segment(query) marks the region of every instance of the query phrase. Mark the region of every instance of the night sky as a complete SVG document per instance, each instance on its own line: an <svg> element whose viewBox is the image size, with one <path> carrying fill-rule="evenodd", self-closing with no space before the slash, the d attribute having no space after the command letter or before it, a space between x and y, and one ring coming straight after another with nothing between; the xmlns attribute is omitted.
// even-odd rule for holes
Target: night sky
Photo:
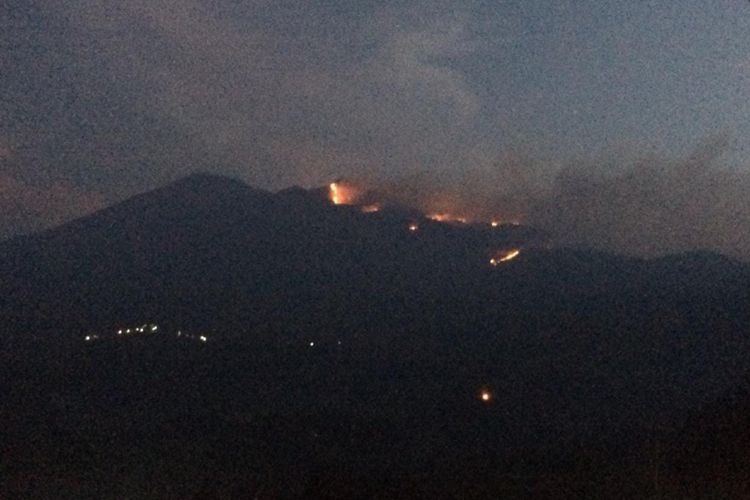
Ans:
<svg viewBox="0 0 750 500"><path fill-rule="evenodd" d="M197 171L227 174L262 188L277 189L291 185L318 186L340 176L423 184L426 190L455 190L465 196L495 197L565 243L582 244L642 255L702 248L750 258L750 178L746 157L750 144L750 2L737 0L636 1L593 0L420 1L152 0L4 0L0 14L0 237L55 224Z"/></svg>

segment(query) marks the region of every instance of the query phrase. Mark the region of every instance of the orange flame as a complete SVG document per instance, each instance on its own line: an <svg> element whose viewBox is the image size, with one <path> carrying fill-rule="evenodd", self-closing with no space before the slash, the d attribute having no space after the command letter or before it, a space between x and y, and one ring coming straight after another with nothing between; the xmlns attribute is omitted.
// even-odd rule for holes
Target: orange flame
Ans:
<svg viewBox="0 0 750 500"><path fill-rule="evenodd" d="M500 254L490 259L490 263L492 266L496 266L502 263L507 262L514 259L520 255L520 249L514 249Z"/></svg>
<svg viewBox="0 0 750 500"><path fill-rule="evenodd" d="M340 193L340 189L337 183L329 183L330 199L334 204L338 205L343 203L343 201Z"/></svg>
<svg viewBox="0 0 750 500"><path fill-rule="evenodd" d="M426 217L434 221L441 222L452 222L467 223L467 219L464 217L455 216L451 214L445 213L434 213L426 215Z"/></svg>
<svg viewBox="0 0 750 500"><path fill-rule="evenodd" d="M329 199L336 205L346 205L353 204L359 193L355 187L351 185L339 182L333 182L329 184Z"/></svg>

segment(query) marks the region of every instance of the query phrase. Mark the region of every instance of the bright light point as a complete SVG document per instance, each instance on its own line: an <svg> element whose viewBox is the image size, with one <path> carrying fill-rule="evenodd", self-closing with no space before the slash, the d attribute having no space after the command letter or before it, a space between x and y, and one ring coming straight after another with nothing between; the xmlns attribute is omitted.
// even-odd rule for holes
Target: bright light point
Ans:
<svg viewBox="0 0 750 500"><path fill-rule="evenodd" d="M484 402L489 402L492 398L492 394L488 391L485 390L480 393L480 399Z"/></svg>
<svg viewBox="0 0 750 500"><path fill-rule="evenodd" d="M497 227L499 226L499 222L497 221L492 221L491 224L492 227Z"/></svg>
<svg viewBox="0 0 750 500"><path fill-rule="evenodd" d="M131 333L131 331L132 330L128 329L127 328L126 333Z"/></svg>
<svg viewBox="0 0 750 500"><path fill-rule="evenodd" d="M153 325L151 328L152 331L157 331L158 327L157 325Z"/></svg>
<svg viewBox="0 0 750 500"><path fill-rule="evenodd" d="M418 225L416 224L410 224L408 227L409 231L414 232L418 230Z"/></svg>
<svg viewBox="0 0 750 500"><path fill-rule="evenodd" d="M202 335L199 337L202 342L207 342L207 337Z"/></svg>
<svg viewBox="0 0 750 500"><path fill-rule="evenodd" d="M310 347L314 347L315 343L314 342L310 342L309 345Z"/></svg>
<svg viewBox="0 0 750 500"><path fill-rule="evenodd" d="M122 335L123 331L122 330L118 330L117 334L120 335Z"/></svg>
<svg viewBox="0 0 750 500"><path fill-rule="evenodd" d="M89 341L91 340L91 336L85 336L85 341Z"/></svg>

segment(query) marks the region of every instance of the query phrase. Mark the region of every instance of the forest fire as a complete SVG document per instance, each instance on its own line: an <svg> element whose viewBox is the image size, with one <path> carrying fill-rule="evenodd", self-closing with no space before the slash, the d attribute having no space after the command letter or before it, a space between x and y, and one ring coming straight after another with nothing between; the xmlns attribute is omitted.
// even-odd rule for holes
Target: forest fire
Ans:
<svg viewBox="0 0 750 500"><path fill-rule="evenodd" d="M514 259L520 255L520 249L516 249L507 251L500 253L494 257L490 259L490 265L496 266Z"/></svg>
<svg viewBox="0 0 750 500"><path fill-rule="evenodd" d="M341 182L333 182L329 184L329 199L336 205L349 205L354 203L359 194L358 190L352 185Z"/></svg>
<svg viewBox="0 0 750 500"><path fill-rule="evenodd" d="M346 205L354 207L360 212L366 214L381 212L386 209L413 211L419 212L424 219L450 225L486 225L492 228L502 228L517 224L505 214L501 216L497 209L481 208L478 204L482 200L476 200L472 203L449 195L433 195L413 191L395 184L389 185L369 185L363 180L351 180L344 178L337 178L328 184L324 191L332 205ZM416 227L408 230L416 231Z"/></svg>
<svg viewBox="0 0 750 500"><path fill-rule="evenodd" d="M438 222L450 222L467 223L467 219L464 217L455 216L451 214L445 213L435 213L426 215L427 218Z"/></svg>

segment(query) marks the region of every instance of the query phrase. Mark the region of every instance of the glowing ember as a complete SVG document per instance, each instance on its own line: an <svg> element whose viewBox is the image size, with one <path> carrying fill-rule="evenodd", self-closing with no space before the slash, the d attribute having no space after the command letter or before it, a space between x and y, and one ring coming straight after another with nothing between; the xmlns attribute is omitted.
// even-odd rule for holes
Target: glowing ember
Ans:
<svg viewBox="0 0 750 500"><path fill-rule="evenodd" d="M497 221L493 221L495 220L491 221L491 226L493 227L497 227L501 224Z"/></svg>
<svg viewBox="0 0 750 500"><path fill-rule="evenodd" d="M409 231L414 232L418 230L418 225L413 223L408 226Z"/></svg>
<svg viewBox="0 0 750 500"><path fill-rule="evenodd" d="M457 222L462 224L467 223L467 219L465 217L461 217L446 213L433 213L435 214L430 214L426 216L428 218L434 221L441 222Z"/></svg>
<svg viewBox="0 0 750 500"><path fill-rule="evenodd" d="M441 213L437 214L431 214L427 216L429 219L440 222L446 222L452 220L451 216L447 215L449 214L444 214Z"/></svg>
<svg viewBox="0 0 750 500"><path fill-rule="evenodd" d="M491 401L492 397L492 395L489 391L485 390L483 390L480 394L480 398L483 402L487 402Z"/></svg>
<svg viewBox="0 0 750 500"><path fill-rule="evenodd" d="M507 262L517 257L520 253L520 249L516 249L498 255L490 259L490 263L492 266L496 266L502 263Z"/></svg>

